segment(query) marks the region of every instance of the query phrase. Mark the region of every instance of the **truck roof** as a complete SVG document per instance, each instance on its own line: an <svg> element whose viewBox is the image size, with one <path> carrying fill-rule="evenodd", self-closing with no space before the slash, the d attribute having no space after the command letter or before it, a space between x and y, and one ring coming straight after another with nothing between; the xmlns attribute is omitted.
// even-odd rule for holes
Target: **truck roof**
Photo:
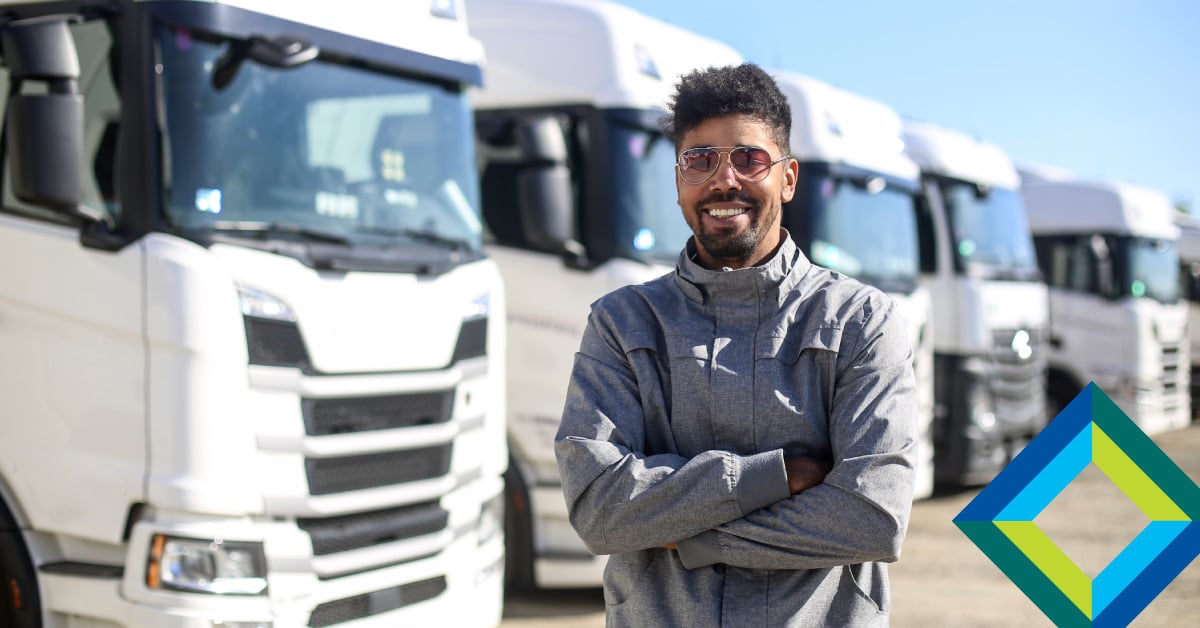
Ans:
<svg viewBox="0 0 1200 628"><path fill-rule="evenodd" d="M998 188L1018 190L1020 182L1015 166L1007 153L998 146L962 132L931 123L905 120L903 124L905 148L910 157L918 164L923 171Z"/></svg>
<svg viewBox="0 0 1200 628"><path fill-rule="evenodd" d="M470 35L463 0L434 1L380 2L376 0L339 0L335 3L317 2L298 2L294 0L221 0L215 3L233 6L433 56L478 66L483 61L483 48L481 43ZM433 10L435 4L445 6L438 15Z"/></svg>
<svg viewBox="0 0 1200 628"><path fill-rule="evenodd" d="M1178 239L1180 230L1176 223L1176 211L1167 196L1159 191L1114 180L1089 180L1075 177L1061 170L1042 170L1038 172L1022 169L1023 183L1021 189L1031 231L1036 235L1060 233L1111 233L1174 239Z"/></svg>
<svg viewBox="0 0 1200 628"><path fill-rule="evenodd" d="M585 104L601 107L665 108L680 76L700 67L741 64L742 56L727 45L655 19L626 6L594 0L467 0L471 33L484 43L486 57L484 87L473 92L473 101L478 108L531 107L544 105Z"/></svg>
<svg viewBox="0 0 1200 628"><path fill-rule="evenodd" d="M915 181L919 176L919 168L904 152L901 118L898 113L883 103L836 87L814 78L786 71L770 71L789 101L792 113L791 153L797 160L844 164Z"/></svg>

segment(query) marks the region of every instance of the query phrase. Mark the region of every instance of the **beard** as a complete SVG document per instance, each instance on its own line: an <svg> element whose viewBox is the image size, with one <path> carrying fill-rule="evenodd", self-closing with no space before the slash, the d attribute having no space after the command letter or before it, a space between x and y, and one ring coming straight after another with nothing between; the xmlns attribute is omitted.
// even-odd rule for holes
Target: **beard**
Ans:
<svg viewBox="0 0 1200 628"><path fill-rule="evenodd" d="M770 217L763 215L762 204L749 196L736 191L725 194L713 194L698 201L694 208L696 223L692 228L697 241L705 251L715 258L743 263L751 258L766 235L766 225L771 223ZM749 205L747 211L750 215L750 223L744 230L736 231L727 229L705 230L699 218L702 213L700 208L705 205L719 202L739 202Z"/></svg>

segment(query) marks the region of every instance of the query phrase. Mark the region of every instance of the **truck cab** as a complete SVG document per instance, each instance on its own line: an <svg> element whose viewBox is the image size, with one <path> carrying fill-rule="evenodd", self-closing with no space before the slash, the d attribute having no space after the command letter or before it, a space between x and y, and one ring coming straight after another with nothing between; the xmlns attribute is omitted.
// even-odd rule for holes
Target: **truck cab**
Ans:
<svg viewBox="0 0 1200 628"><path fill-rule="evenodd" d="M934 306L935 468L938 482L952 487L988 483L1046 424L1045 385L1046 361L1044 342L1048 313L1047 289L1040 276L1020 194L1018 174L1009 156L996 145L940 125L906 119L904 126L905 151L922 169L922 185L916 203L920 243L921 284L929 290Z"/></svg>
<svg viewBox="0 0 1200 628"><path fill-rule="evenodd" d="M929 497L934 490L933 395L933 308L928 289L920 284L917 224L914 203L920 187L919 168L903 151L901 118L894 110L879 102L846 91L810 77L778 70L773 75L792 108L791 154L800 162L800 172L795 197L783 207L783 224L812 262L856 278L887 292L906 321L917 384L920 415L915 498Z"/></svg>
<svg viewBox="0 0 1200 628"><path fill-rule="evenodd" d="M0 626L117 627L496 625L502 606L502 476L507 461L504 419L504 295L498 269L484 254L468 87L482 81L482 46L468 34L461 2L339 3L85 0L80 2L3 2L1 83L5 118L0 197L0 400Z"/></svg>
<svg viewBox="0 0 1200 628"><path fill-rule="evenodd" d="M509 445L512 453L508 477L508 579L513 588L600 586L606 558L590 554L569 523L553 449L572 366L593 301L616 288L649 280L670 271L691 233L676 203L674 146L658 125L679 76L699 67L741 63L741 57L729 47L613 3L570 0L468 0L472 34L484 43L487 53L486 85L471 94L476 119L487 250L503 274L508 301Z"/></svg>
<svg viewBox="0 0 1200 628"><path fill-rule="evenodd" d="M1050 287L1049 394L1052 407L1061 408L1091 381L1104 390L1121 409L1149 435L1183 427L1190 423L1188 312L1187 301L1181 298L1179 228L1175 221L1175 210L1165 195L1155 190L1111 180L1089 181L1054 169L1031 167L1022 169L1022 192L1043 273Z"/></svg>

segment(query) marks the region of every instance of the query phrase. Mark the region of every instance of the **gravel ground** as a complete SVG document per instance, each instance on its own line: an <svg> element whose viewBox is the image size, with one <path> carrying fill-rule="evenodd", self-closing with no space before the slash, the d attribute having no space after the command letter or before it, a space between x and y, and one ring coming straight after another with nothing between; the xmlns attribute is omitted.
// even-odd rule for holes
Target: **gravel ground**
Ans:
<svg viewBox="0 0 1200 628"><path fill-rule="evenodd" d="M1046 616L1007 579L951 522L975 495L977 490L932 498L915 504L901 560L891 567L893 609L890 620L894 628L983 627L1010 627L1033 628L1053 625ZM1040 528L1087 574L1093 578L1149 521L1094 465L1064 490L1036 520ZM599 588L509 596L506 605L503 628L598 628L604 626L603 601ZM1200 626L1200 560L1185 569L1130 625L1141 628ZM1189 428L1156 436L1155 441L1194 482L1200 483L1200 423Z"/></svg>

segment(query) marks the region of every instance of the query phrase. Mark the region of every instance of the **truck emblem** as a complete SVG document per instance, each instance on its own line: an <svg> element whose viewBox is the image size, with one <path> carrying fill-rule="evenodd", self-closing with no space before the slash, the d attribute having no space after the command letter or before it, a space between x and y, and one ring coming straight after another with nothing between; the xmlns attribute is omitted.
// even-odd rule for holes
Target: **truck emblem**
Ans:
<svg viewBox="0 0 1200 628"><path fill-rule="evenodd" d="M1017 355L1019 359L1024 360L1029 359L1033 352L1030 342L1030 335L1027 330L1022 329L1015 332L1012 341L1010 345L1012 349Z"/></svg>

